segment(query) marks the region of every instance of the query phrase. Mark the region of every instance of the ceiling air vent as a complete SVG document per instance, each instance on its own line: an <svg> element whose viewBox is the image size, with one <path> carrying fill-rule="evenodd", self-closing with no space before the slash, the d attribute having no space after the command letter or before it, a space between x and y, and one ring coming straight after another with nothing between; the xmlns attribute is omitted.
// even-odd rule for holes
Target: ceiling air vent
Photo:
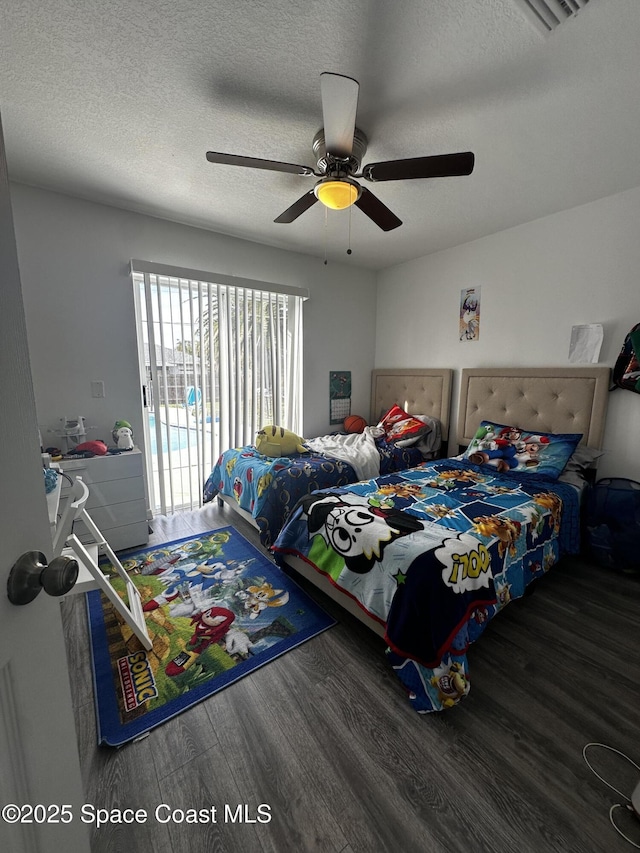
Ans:
<svg viewBox="0 0 640 853"><path fill-rule="evenodd" d="M516 4L520 7L532 23L544 34L549 34L566 21L576 16L580 10L588 4L590 0L515 0Z"/></svg>

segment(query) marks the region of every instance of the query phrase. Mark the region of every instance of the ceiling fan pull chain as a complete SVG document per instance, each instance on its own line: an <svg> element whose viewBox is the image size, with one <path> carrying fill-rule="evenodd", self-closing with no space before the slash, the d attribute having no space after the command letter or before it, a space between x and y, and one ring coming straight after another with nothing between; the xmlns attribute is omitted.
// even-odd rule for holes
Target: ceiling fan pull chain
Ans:
<svg viewBox="0 0 640 853"><path fill-rule="evenodd" d="M351 244L351 232L352 210L352 205L349 208L349 214L348 237L348 244L347 255L352 255Z"/></svg>
<svg viewBox="0 0 640 853"><path fill-rule="evenodd" d="M327 256L328 232L328 208L324 207L324 265L328 265Z"/></svg>

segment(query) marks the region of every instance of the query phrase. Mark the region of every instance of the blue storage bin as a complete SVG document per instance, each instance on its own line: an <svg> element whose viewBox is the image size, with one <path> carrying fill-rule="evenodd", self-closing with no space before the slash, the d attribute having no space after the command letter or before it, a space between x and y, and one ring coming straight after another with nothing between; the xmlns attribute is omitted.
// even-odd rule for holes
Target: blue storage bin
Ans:
<svg viewBox="0 0 640 853"><path fill-rule="evenodd" d="M586 529L585 535L587 556L596 563L607 568L629 572L640 572L640 483L625 478L605 478L598 481L588 495L585 517Z"/></svg>

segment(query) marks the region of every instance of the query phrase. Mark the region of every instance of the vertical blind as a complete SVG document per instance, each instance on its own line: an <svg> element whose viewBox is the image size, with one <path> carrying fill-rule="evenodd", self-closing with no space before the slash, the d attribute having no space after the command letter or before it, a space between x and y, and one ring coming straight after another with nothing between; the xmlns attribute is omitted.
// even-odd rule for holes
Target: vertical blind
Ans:
<svg viewBox="0 0 640 853"><path fill-rule="evenodd" d="M179 269L133 260L131 266L136 297L140 359L146 391L146 416L145 431L151 507L162 514L202 505L202 488L221 452L227 448L254 443L256 433L264 424L275 423L297 432L302 432L302 304L309 294L303 289L197 271Z"/></svg>

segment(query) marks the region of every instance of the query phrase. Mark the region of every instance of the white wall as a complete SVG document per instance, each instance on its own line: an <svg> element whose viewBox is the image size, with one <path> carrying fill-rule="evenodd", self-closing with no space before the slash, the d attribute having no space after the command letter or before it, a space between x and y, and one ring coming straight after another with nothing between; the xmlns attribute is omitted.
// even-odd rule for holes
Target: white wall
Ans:
<svg viewBox="0 0 640 853"><path fill-rule="evenodd" d="M109 439L114 420L124 418L132 423L136 437L142 436L140 385L138 375L133 293L127 262L134 258L305 287L311 294L304 307L304 435L310 437L332 431L329 422L329 371L351 370L353 386L352 411L369 414L370 372L373 366L376 300L374 274L346 264L323 264L321 260L202 230L13 183L11 190L38 417L45 444L60 445L54 434L45 434L45 429L59 427L59 419L69 415L85 415L87 426L95 426L86 437ZM105 399L91 397L91 380L105 381Z"/></svg>
<svg viewBox="0 0 640 853"><path fill-rule="evenodd" d="M55 427L60 417L73 414L86 415L91 438L108 437L115 418L131 420L137 435L142 435L132 290L127 263L133 257L308 287L311 297L305 305L304 430L306 437L328 432L328 371L352 370L354 412L368 413L370 369L374 366L443 366L567 365L571 325L601 321L606 331L600 362L612 366L628 329L640 319L640 189L632 190L378 273L377 312L373 273L345 264L322 265L321 260L13 183L11 190L39 422L42 427ZM628 476L640 481L640 461L634 439L640 432L640 396L620 389L611 395L601 476ZM479 342L458 341L458 313L461 288L482 287L482 328ZM91 398L91 380L105 381L106 398Z"/></svg>
<svg viewBox="0 0 640 853"><path fill-rule="evenodd" d="M478 366L567 366L571 327L576 324L603 323L605 336L599 363L613 367L626 333L640 318L640 189L634 189L386 270L379 274L375 366L438 366L456 369L453 399L455 413L460 368ZM640 480L640 456L637 442L640 435L640 395L617 389L610 396L605 443L606 454L599 464L599 476L620 476ZM479 342L460 342L458 328L461 289L481 286L481 329Z"/></svg>

